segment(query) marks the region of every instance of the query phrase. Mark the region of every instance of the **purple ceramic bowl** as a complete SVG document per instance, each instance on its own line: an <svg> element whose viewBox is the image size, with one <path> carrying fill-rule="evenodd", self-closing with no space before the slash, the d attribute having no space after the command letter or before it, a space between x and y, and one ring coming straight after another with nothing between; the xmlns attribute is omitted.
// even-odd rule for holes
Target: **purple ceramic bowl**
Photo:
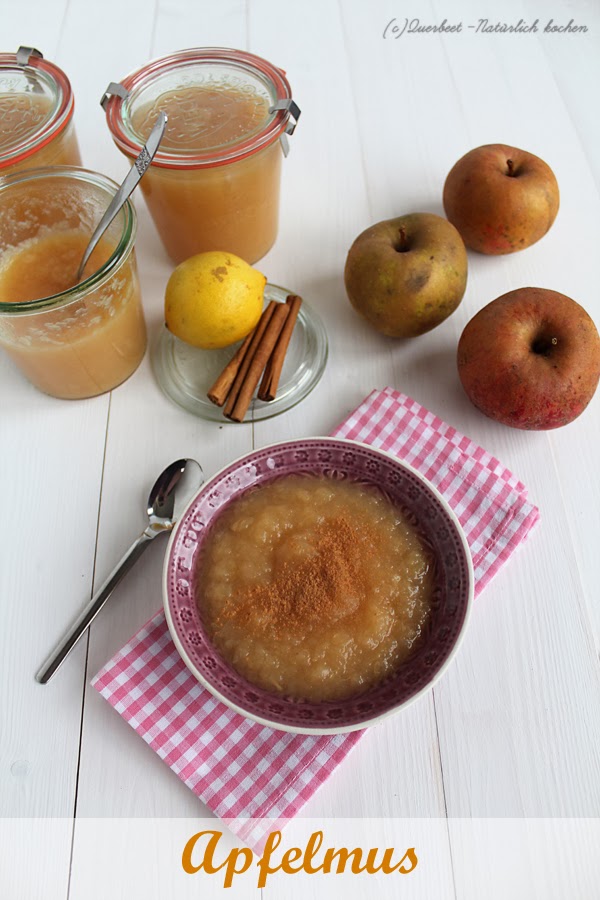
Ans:
<svg viewBox="0 0 600 900"><path fill-rule="evenodd" d="M465 631L473 596L473 568L466 538L454 513L436 489L415 470L385 452L354 442L331 438L315 438L287 442L257 450L228 465L205 484L183 514L170 539L164 570L164 604L169 630L183 660L202 685L236 712L276 729L300 733L340 733L365 728L394 713L429 689L447 668ZM436 581L428 633L414 654L390 677L367 692L356 697L334 702L309 702L270 693L251 684L220 656L209 640L195 602L197 575L202 544L219 513L237 496L280 476L297 473L315 474L373 484L385 494L419 530L422 540L430 546L436 561Z"/></svg>

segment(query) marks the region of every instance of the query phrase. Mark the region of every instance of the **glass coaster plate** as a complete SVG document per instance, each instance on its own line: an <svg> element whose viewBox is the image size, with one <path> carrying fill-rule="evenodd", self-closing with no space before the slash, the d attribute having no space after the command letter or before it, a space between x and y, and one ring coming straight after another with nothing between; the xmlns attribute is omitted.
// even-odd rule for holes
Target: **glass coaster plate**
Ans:
<svg viewBox="0 0 600 900"><path fill-rule="evenodd" d="M163 327L153 347L151 360L155 376L164 393L172 400L186 410L204 419L227 423L222 410L208 399L207 392L234 354L240 343L218 350L205 350L193 347L181 341ZM279 415L303 400L314 388L322 376L327 361L328 345L325 329L320 317L307 302L303 301L286 355L276 398L269 403L253 398L245 422L257 421ZM268 283L265 288L265 303L271 300L285 302L288 295L295 292Z"/></svg>

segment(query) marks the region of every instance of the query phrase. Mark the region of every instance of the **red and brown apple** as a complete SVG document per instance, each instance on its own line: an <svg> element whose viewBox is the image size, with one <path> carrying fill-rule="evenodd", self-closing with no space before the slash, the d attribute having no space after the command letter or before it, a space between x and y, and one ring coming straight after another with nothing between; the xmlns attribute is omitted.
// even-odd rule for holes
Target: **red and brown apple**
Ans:
<svg viewBox="0 0 600 900"><path fill-rule="evenodd" d="M541 288L525 287L502 295L481 309L466 325L458 344L457 361L460 380L471 402L486 415L500 422L516 428L538 430L557 428L570 422L580 415L592 399L600 378L600 338L594 323L586 311L574 300L558 292Z"/></svg>
<svg viewBox="0 0 600 900"><path fill-rule="evenodd" d="M464 295L467 277L467 256L463 241L454 226L442 217L427 213L414 213L377 223L361 233L353 243L348 254L344 274L347 295L354 308L379 332L392 337L412 337L425 333L438 325L454 311Z"/></svg>
<svg viewBox="0 0 600 900"><path fill-rule="evenodd" d="M510 253L529 247L545 235L553 224L559 208L559 191L556 178L551 168L542 159L528 152L502 144L489 144L472 150L459 159L447 176L443 193L443 204L448 220L454 224L468 247L481 253L497 255Z"/></svg>

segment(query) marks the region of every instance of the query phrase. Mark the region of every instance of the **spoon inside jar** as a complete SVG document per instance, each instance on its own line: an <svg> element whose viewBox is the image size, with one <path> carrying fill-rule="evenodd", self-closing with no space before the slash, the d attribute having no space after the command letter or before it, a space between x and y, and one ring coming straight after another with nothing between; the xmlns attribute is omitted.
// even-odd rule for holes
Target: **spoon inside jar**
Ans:
<svg viewBox="0 0 600 900"><path fill-rule="evenodd" d="M164 134L168 118L164 112L160 112L149 136L140 153L135 160L132 167L117 191L95 230L85 251L77 272L75 284L78 284L82 279L85 267L93 251L104 233L117 215L136 187L150 165L157 151Z"/></svg>
<svg viewBox="0 0 600 900"><path fill-rule="evenodd" d="M35 676L39 683L44 684L49 681L75 646L102 608L123 576L128 572L152 540L159 534L170 532L183 511L202 483L203 475L199 463L192 459L180 459L170 464L160 475L150 491L147 508L148 525L121 559L115 568L82 611L64 637Z"/></svg>

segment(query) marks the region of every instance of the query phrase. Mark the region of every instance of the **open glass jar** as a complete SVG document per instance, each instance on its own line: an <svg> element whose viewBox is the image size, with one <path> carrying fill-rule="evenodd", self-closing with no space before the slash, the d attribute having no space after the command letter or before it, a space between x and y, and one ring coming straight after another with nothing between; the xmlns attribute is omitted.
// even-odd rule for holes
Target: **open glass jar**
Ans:
<svg viewBox="0 0 600 900"><path fill-rule="evenodd" d="M119 149L130 158L137 157L161 109L169 116L166 133L151 166L140 184L151 214L169 255L175 263L206 250L223 250L238 255L251 264L263 257L273 244L277 235L281 162L287 134L292 134L300 112L291 97L291 89L284 72L261 58L245 52L219 48L198 48L185 50L150 63L124 79L121 84L110 84L102 101L112 136Z"/></svg>
<svg viewBox="0 0 600 900"><path fill-rule="evenodd" d="M93 230L119 187L110 179L82 168L52 167L25 171L0 180L0 345L37 388L57 398L76 399L91 397L108 391L127 379L142 361L146 346L146 334L134 250L137 217L131 203L126 203L102 238L85 269L82 282L76 284L76 272Z"/></svg>
<svg viewBox="0 0 600 900"><path fill-rule="evenodd" d="M81 160L73 122L74 101L70 83L63 71L32 49L21 47L16 54L0 54L0 177L25 168L59 165L81 166Z"/></svg>

